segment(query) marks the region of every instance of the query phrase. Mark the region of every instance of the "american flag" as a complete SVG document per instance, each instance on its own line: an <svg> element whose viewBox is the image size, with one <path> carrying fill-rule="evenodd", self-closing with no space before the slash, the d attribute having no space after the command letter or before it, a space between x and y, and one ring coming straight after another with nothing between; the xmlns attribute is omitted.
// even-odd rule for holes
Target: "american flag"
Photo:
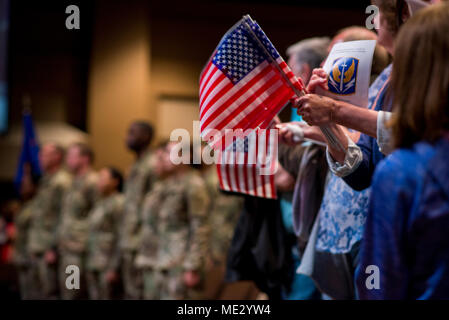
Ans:
<svg viewBox="0 0 449 320"><path fill-rule="evenodd" d="M202 138L210 144L215 149L225 149L233 139L223 139L230 130L243 129L246 133L256 128L264 129L268 127L273 118L287 103L295 94L293 87L299 92L304 88L302 82L295 77L288 66L271 43L257 23L248 16L245 16L225 34L202 73L200 77L200 125Z"/></svg>
<svg viewBox="0 0 449 320"><path fill-rule="evenodd" d="M220 187L222 190L246 194L253 196L273 199L277 198L274 176L277 169L277 149L278 131L273 129L271 130L255 130L245 137L235 137L233 143L228 146L224 151L217 150L218 156L217 171L220 183Z"/></svg>

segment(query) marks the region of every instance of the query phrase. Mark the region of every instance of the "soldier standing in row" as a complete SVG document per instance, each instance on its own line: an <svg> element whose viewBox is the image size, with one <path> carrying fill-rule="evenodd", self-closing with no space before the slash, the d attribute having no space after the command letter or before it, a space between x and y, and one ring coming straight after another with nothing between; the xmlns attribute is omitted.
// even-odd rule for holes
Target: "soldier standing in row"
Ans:
<svg viewBox="0 0 449 320"><path fill-rule="evenodd" d="M210 258L214 264L224 265L226 261L226 257L234 232L238 219L243 208L243 204L244 200L242 196L222 192L219 188L219 180L215 166L207 166L203 171L203 176L206 183L207 189L212 200L209 212L209 220L211 227L214 231L211 236L210 243Z"/></svg>
<svg viewBox="0 0 449 320"><path fill-rule="evenodd" d="M244 199L242 196L226 193L219 190L219 180L215 164L209 166L204 166L202 172L207 188L209 195L212 200L209 209L209 221L212 232L210 237L209 248L209 253L207 257L207 273L211 275L208 279L208 299L219 299L226 287L224 279L227 255L238 219L243 209Z"/></svg>
<svg viewBox="0 0 449 320"><path fill-rule="evenodd" d="M116 168L108 167L100 170L97 186L100 198L89 217L89 233L87 259L87 279L89 298L95 300L101 299L108 300L113 298L113 289L118 279L118 269L119 259L118 244L120 220L122 218L124 197L121 192L122 190L123 178L120 172Z"/></svg>
<svg viewBox="0 0 449 320"><path fill-rule="evenodd" d="M210 201L204 181L198 171L193 169L187 164L174 164L170 158L170 153L175 150L176 144L172 142L160 154L159 164L164 164L158 172L163 179L157 182L153 190L146 196L143 212L142 246L136 261L136 266L143 270L144 284L144 298L149 299L202 299L204 280L204 264L208 249L209 233L210 229L208 223L208 210Z"/></svg>
<svg viewBox="0 0 449 320"><path fill-rule="evenodd" d="M81 143L77 143L70 146L67 153L66 163L68 168L73 175L73 180L69 190L65 195L62 212L62 218L59 230L59 241L60 263L59 277L61 297L68 300L82 298L86 291L84 284L85 263L88 232L89 214L97 199L97 192L96 187L97 179L97 175L91 168L94 156L92 150L86 145ZM68 265L73 265L79 268L81 281L79 290L71 290L67 287L66 280L68 276L65 271Z"/></svg>
<svg viewBox="0 0 449 320"><path fill-rule="evenodd" d="M69 174L62 169L64 154L63 148L54 143L47 143L41 149L39 154L40 162L44 174L40 181L37 193L33 201L27 245L27 249L30 256L31 263L30 276L32 283L32 297L36 299L57 299L57 272L56 268L57 230L62 210L62 200L64 195L71 183L71 178Z"/></svg>
<svg viewBox="0 0 449 320"><path fill-rule="evenodd" d="M127 134L126 143L128 149L134 153L136 157L136 161L130 171L125 184L125 198L123 218L121 225L119 246L121 254L121 267L125 297L127 299L142 299L142 278L140 273L135 267L134 261L138 249L140 245L139 234L141 223L140 211L144 196L150 191L155 179L153 170L154 164L154 158L150 149L150 145L153 137L153 128L149 123L141 121L136 121L130 126Z"/></svg>
<svg viewBox="0 0 449 320"><path fill-rule="evenodd" d="M31 265L30 256L27 249L27 245L31 216L33 209L33 198L37 190L38 177L32 174L30 165L26 164L24 167L24 172L20 186L21 210L15 215L14 219L16 228L13 245L13 262L17 269L18 273L18 280L21 299L25 300L33 298L31 290L32 286L30 275L30 267Z"/></svg>

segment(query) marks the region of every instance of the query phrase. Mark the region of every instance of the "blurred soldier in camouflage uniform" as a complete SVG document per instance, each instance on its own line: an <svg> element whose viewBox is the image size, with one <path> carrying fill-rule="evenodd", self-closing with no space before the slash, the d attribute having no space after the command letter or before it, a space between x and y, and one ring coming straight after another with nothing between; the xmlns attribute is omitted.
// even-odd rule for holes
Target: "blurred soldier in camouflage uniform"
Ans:
<svg viewBox="0 0 449 320"><path fill-rule="evenodd" d="M143 211L142 245L136 260L136 266L143 270L144 284L144 298L149 299L202 299L204 280L204 263L208 250L209 235L208 210L210 201L206 186L199 172L186 164L175 165L170 160L170 153L175 147L175 143L168 143L158 162L163 165L158 171L159 175L164 176L162 180L156 182L154 189L146 196Z"/></svg>
<svg viewBox="0 0 449 320"><path fill-rule="evenodd" d="M62 169L62 165L64 157L64 150L56 144L52 143L47 143L41 149L39 155L42 168L44 175L41 179L38 190L33 202L27 245L27 249L31 258L31 273L33 298L40 299L53 299L57 298L57 272L56 268L57 230L61 215L63 197L71 183L71 178L69 174Z"/></svg>
<svg viewBox="0 0 449 320"><path fill-rule="evenodd" d="M206 287L207 299L220 299L221 295L225 289L226 285L224 279L227 255L238 219L243 208L244 198L240 196L220 191L218 175L215 164L202 167L202 174L206 183L207 189L212 200L209 210L209 222L212 230L215 230L211 234L209 246L210 252L207 258L207 280ZM201 153L211 155L211 148L206 144L204 144Z"/></svg>
<svg viewBox="0 0 449 320"><path fill-rule="evenodd" d="M59 279L61 295L62 299L79 299L84 297L86 290L84 283L85 265L89 220L89 214L97 199L97 192L96 188L97 178L97 174L93 171L91 167L94 158L93 151L86 145L81 143L77 143L70 146L67 153L66 162L67 167L73 175L73 181L69 189L64 198L61 221L59 228L59 251L60 255L59 272ZM65 269L70 265L74 265L78 267L80 271L80 290L71 290L66 287L66 280L68 276Z"/></svg>
<svg viewBox="0 0 449 320"><path fill-rule="evenodd" d="M124 197L121 193L122 190L123 178L120 172L116 169L110 167L102 169L99 173L97 188L101 198L96 204L89 217L89 232L87 258L87 279L89 298L96 300L100 299L105 300L113 299L113 290L118 278L118 271L119 257L118 246L120 219L122 218Z"/></svg>
<svg viewBox="0 0 449 320"><path fill-rule="evenodd" d="M233 236L236 224L243 207L243 197L222 192L219 188L219 182L217 172L215 166L208 166L203 170L203 174L207 187L207 189L212 200L209 212L209 221L211 225L211 229L215 231L211 234L210 245L210 258L214 264L225 264L227 253Z"/></svg>
<svg viewBox="0 0 449 320"><path fill-rule="evenodd" d="M33 197L37 190L38 177L33 176L29 164L25 164L24 167L24 173L20 187L20 195L22 203L22 206L19 212L15 215L14 220L16 228L16 232L13 244L13 262L17 269L20 294L22 299L33 299L32 290L31 274L30 270L31 262L30 256L27 249L27 244L32 211L33 209Z"/></svg>
<svg viewBox="0 0 449 320"><path fill-rule="evenodd" d="M144 196L151 190L155 178L153 172L154 162L154 158L150 149L150 144L153 137L153 127L148 123L140 121L136 121L130 126L127 134L126 143L129 150L135 153L136 157L136 161L132 167L125 183L125 198L123 218L121 225L119 245L121 256L120 262L122 274L124 290L126 299L142 299L142 278L140 272L135 267L134 262L136 254L140 244L139 237L139 233L141 222L140 211Z"/></svg>

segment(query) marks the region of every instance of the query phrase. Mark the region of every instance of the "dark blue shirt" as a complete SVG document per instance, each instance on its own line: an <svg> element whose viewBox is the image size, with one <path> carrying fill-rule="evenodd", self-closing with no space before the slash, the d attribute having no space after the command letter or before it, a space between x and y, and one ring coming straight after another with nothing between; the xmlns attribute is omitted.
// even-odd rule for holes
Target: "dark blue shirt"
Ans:
<svg viewBox="0 0 449 320"><path fill-rule="evenodd" d="M375 172L372 187L377 192L373 192L365 225L364 238L361 249L360 264L356 272L356 283L360 299L449 299L449 140L442 139L434 144L424 142L418 143L411 149L400 149L381 162ZM368 266L378 266L380 273L380 289L367 289L366 280L369 275L366 271Z"/></svg>

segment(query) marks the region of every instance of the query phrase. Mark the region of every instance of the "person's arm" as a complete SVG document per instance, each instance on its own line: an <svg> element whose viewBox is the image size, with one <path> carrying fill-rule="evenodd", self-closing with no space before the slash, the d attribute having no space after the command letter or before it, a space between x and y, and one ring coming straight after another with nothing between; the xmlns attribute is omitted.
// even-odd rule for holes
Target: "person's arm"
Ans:
<svg viewBox="0 0 449 320"><path fill-rule="evenodd" d="M363 108L341 101L336 100L331 98L314 94L308 94L297 99L295 104L298 108L298 112L309 125L318 126L325 126L334 123L353 129L371 136L375 138L377 137L377 132L378 112L370 109Z"/></svg>
<svg viewBox="0 0 449 320"><path fill-rule="evenodd" d="M204 183L201 179L195 177L195 179L191 179L187 192L187 206L190 228L190 238L189 243L183 264L184 270L187 272L198 272L204 267L204 261L208 251L208 246L210 231L207 211L209 207L210 199Z"/></svg>
<svg viewBox="0 0 449 320"><path fill-rule="evenodd" d="M337 177L344 177L349 175L356 171L360 165L364 160L364 155L362 152L360 147L353 142L358 141L360 134L358 133L350 133L346 128L333 124L332 124L327 127L334 133L334 137L338 139L341 148L336 148L336 146L328 141L327 144L326 156L330 171L332 171Z"/></svg>
<svg viewBox="0 0 449 320"><path fill-rule="evenodd" d="M281 164L282 163L278 163L278 170L276 171L274 179L277 189L282 192L292 191L294 189L295 181L294 177L290 175L290 173L285 170Z"/></svg>
<svg viewBox="0 0 449 320"><path fill-rule="evenodd" d="M377 129L378 119L377 112L375 111L359 107L348 103L317 95L314 95L318 86L325 90L329 90L328 85L328 74L321 68L313 70L312 76L306 89L310 94L296 100L294 104L298 109L298 114L307 113L302 118L311 125L326 125L332 122L353 129L371 136L377 139ZM301 101L308 102L303 110L300 110Z"/></svg>
<svg viewBox="0 0 449 320"><path fill-rule="evenodd" d="M373 180L371 200L366 220L363 240L360 253L360 264L356 272L356 283L359 299L407 299L409 275L404 239L406 239L406 222L412 208L414 184L413 180L409 178L404 167L397 159L388 159L379 166ZM379 287L374 287L377 279Z"/></svg>
<svg viewBox="0 0 449 320"><path fill-rule="evenodd" d="M356 146L360 150L358 156L357 165L352 168L343 175L341 176L350 187L357 191L363 190L371 186L372 181L372 177L375 169L375 165L373 162L373 138L365 134L362 134Z"/></svg>
<svg viewBox="0 0 449 320"><path fill-rule="evenodd" d="M113 208L112 217L114 225L113 227L114 237L114 248L111 254L110 261L108 267L108 272L117 272L119 267L120 259L119 237L120 235L120 223L122 219L124 208L123 204L124 204L123 198L119 198L121 199L117 201L115 208Z"/></svg>
<svg viewBox="0 0 449 320"><path fill-rule="evenodd" d="M370 109L363 108L340 101L339 100L333 113L333 118L336 123L341 125L355 130L366 134L372 137L377 138L377 124L378 112Z"/></svg>

